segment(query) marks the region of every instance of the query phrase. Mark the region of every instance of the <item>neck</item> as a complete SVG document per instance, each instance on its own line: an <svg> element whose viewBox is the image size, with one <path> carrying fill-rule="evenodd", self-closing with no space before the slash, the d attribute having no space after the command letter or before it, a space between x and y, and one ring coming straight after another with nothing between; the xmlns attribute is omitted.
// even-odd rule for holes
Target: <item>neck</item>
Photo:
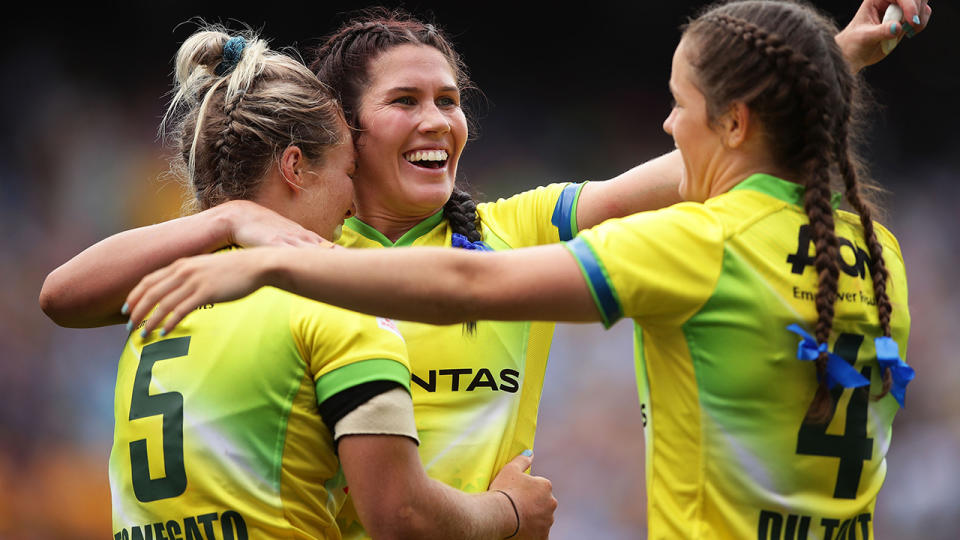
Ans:
<svg viewBox="0 0 960 540"><path fill-rule="evenodd" d="M742 181L752 175L761 173L792 181L789 174L769 160L743 159L734 159L717 167L708 197L709 199L729 191Z"/></svg>

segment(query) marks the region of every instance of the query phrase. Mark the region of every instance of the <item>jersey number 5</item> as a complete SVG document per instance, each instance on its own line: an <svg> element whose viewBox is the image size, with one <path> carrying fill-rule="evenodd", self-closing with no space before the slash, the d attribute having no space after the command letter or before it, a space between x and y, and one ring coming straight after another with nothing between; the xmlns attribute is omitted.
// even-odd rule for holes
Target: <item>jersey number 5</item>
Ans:
<svg viewBox="0 0 960 540"><path fill-rule="evenodd" d="M143 348L133 387L129 420L162 415L162 427L163 459L165 471L164 477L155 479L150 477L146 438L129 442L133 489L138 501L147 502L178 496L186 490L187 481L183 458L183 396L178 392L168 392L157 394L150 394L149 390L153 366L158 361L186 356L189 348L190 337L181 337L153 343Z"/></svg>
<svg viewBox="0 0 960 540"><path fill-rule="evenodd" d="M873 439L866 436L869 392L869 386L853 388L846 410L845 428L843 435L827 434L827 424L801 424L798 435L796 452L800 454L833 457L840 458L836 483L833 497L841 499L855 499L859 485L864 461L871 459L873 447ZM855 363L859 349L864 339L862 335L844 333L839 336L834 347L834 353L852 365ZM844 389L838 385L831 392L835 409ZM871 368L865 365L860 373L869 380L871 375Z"/></svg>

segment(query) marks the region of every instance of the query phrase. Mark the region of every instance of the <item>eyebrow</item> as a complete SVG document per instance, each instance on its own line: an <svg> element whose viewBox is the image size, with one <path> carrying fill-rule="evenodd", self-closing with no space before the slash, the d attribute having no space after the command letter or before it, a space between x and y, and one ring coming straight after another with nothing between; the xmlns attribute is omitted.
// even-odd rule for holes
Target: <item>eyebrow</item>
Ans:
<svg viewBox="0 0 960 540"><path fill-rule="evenodd" d="M388 92L405 93L412 93L417 92L421 90L421 88L412 86L397 86L399 87L394 87L388 90ZM459 89L455 86L444 86L439 89L442 92L459 92Z"/></svg>

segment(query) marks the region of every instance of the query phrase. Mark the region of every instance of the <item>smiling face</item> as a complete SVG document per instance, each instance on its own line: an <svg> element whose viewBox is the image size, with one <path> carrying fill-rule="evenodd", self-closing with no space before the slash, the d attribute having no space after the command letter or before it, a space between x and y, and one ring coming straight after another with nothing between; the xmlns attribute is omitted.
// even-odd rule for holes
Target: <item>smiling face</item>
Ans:
<svg viewBox="0 0 960 540"><path fill-rule="evenodd" d="M687 201L704 202L710 195L714 177L718 172L724 148L720 134L711 127L708 118L705 98L695 84L693 68L688 59L689 40L683 38L674 53L669 86L674 99L674 105L670 114L664 122L663 129L674 138L676 147L680 150L684 167L679 189L681 197Z"/></svg>
<svg viewBox="0 0 960 540"><path fill-rule="evenodd" d="M406 44L394 47L375 58L369 65L369 87L360 99L359 116L361 131L357 144L357 170L355 184L361 217L371 214L386 215L402 218L425 218L443 207L453 190L459 158L467 139L467 122L460 105L460 95L453 69L441 52L431 46Z"/></svg>

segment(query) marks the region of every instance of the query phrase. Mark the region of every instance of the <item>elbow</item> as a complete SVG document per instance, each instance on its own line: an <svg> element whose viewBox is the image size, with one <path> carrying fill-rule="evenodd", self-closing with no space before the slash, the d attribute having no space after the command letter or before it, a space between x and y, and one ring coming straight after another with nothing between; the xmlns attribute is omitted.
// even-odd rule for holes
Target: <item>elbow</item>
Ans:
<svg viewBox="0 0 960 540"><path fill-rule="evenodd" d="M417 540L431 537L431 532L436 530L428 516L413 504L409 502L404 502L388 508L383 508L368 522L364 522L364 527L373 540Z"/></svg>
<svg viewBox="0 0 960 540"><path fill-rule="evenodd" d="M60 326L67 327L75 327L68 315L69 311L66 306L67 302L65 298L66 293L64 288L57 278L57 271L53 270L45 279L41 289L38 301L41 309L53 322Z"/></svg>

